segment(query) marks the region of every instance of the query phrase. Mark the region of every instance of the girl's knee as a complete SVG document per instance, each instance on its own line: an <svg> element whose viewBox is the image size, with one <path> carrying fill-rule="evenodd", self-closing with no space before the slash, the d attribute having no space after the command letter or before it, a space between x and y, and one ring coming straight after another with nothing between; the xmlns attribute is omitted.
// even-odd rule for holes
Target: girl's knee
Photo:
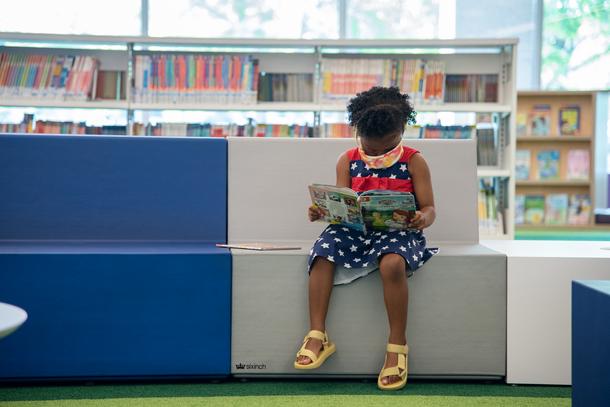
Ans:
<svg viewBox="0 0 610 407"><path fill-rule="evenodd" d="M401 279L405 276L406 268L406 263L403 257L397 254L391 253L383 256L380 261L380 271L382 278L387 279L393 280L397 280Z"/></svg>

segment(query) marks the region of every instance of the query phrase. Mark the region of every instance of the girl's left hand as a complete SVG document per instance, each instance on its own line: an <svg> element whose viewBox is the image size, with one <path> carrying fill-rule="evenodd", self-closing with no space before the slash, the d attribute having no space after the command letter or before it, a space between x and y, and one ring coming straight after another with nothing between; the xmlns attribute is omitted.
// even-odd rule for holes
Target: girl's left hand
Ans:
<svg viewBox="0 0 610 407"><path fill-rule="evenodd" d="M416 211L415 215L411 220L411 221L408 226L411 227L422 230L427 224L427 215L420 211Z"/></svg>

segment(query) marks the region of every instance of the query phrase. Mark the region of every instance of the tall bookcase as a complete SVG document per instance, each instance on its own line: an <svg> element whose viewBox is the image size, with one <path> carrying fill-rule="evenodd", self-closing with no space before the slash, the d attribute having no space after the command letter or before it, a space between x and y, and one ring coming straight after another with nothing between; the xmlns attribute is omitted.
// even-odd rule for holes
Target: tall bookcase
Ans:
<svg viewBox="0 0 610 407"><path fill-rule="evenodd" d="M437 115L440 122L458 115L476 117L483 114L490 118L494 132L494 150L497 155L496 165L477 167L480 180L494 179L495 203L487 211L500 214L501 231L489 232L488 224L482 221L481 238L513 239L514 235L514 200L515 180L514 173L516 90L515 84L517 39L410 40L312 40L168 38L24 34L18 33L0 33L0 50L26 54L82 55L95 56L100 62L100 69L125 71L128 83L133 85L135 56L159 53L202 53L208 55L251 55L258 59L260 71L271 73L313 73L315 90L320 86L320 67L322 59L340 58L345 59L353 58L424 59L444 62L446 74L493 74L498 76L497 103L416 103L415 108L419 115ZM2 98L1 107L17 107L111 109L124 111L128 130L137 115L144 118L149 111L200 111L263 112L302 112L310 114L315 130L328 121L327 116L340 117L345 110L345 104L322 104L316 91L312 103L269 102L244 104L232 103L135 103L128 89L125 100L85 101L76 102L56 100Z"/></svg>
<svg viewBox="0 0 610 407"><path fill-rule="evenodd" d="M545 197L544 220L539 224L533 224L531 216L523 216L516 226L519 230L541 229L586 229L595 227L593 212L596 200L595 170L596 166L596 152L605 145L605 135L596 134L596 105L597 93L593 91L519 91L517 99L518 130L517 143L518 155L530 156L529 174L528 179L516 179L516 195L518 200L532 196ZM590 213L582 223L574 224L558 222L552 218L551 212L557 213L557 207L549 204L548 195L569 197L567 212L578 209L572 199L577 195L589 197L584 206ZM561 109L576 107L577 113L578 129L574 135L560 129ZM553 179L545 179L541 174L540 164L546 165L545 159L540 157L550 151L556 152L555 169L549 170L558 172L558 176ZM576 150L588 153L588 170L586 175L574 177L575 158L569 155ZM532 128L536 117L548 118L548 128L543 130L541 134L536 134ZM520 163L521 159L517 158L516 166L528 166ZM522 211L532 210L526 203Z"/></svg>

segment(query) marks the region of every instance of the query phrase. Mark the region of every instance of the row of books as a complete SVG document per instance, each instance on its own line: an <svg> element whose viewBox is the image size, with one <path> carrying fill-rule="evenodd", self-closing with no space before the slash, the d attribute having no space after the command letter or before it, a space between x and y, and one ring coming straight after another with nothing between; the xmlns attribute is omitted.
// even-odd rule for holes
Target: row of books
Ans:
<svg viewBox="0 0 610 407"><path fill-rule="evenodd" d="M127 134L127 125L114 125L94 126L88 125L84 122L41 121L33 121L33 115L25 115L24 121L16 124L6 123L0 123L0 133L24 133L47 134L63 134L96 135L123 135Z"/></svg>
<svg viewBox="0 0 610 407"><path fill-rule="evenodd" d="M137 103L256 103L258 94L261 101L304 101L314 101L313 74L290 74L284 73L259 75L259 63L255 57L242 55L166 54L136 55L134 61L133 101ZM446 75L444 61L417 59L345 59L323 58L321 62L320 103L344 102L357 93L375 86L396 86L410 95L415 102L437 103L448 102L480 102L497 101L497 75ZM91 56L61 56L0 53L0 96L15 98L36 98L70 100L108 99L125 100L126 71L98 71L99 61Z"/></svg>
<svg viewBox="0 0 610 407"><path fill-rule="evenodd" d="M533 179L540 180L557 180L561 179L560 166L562 152L559 150L542 150L537 152L535 156L537 167L537 172L532 174L531 168L533 152L528 149L518 149L516 152L515 161L516 165L515 172L515 176L516 180L529 180ZM590 172L590 154L588 149L569 149L565 155L566 180L589 180Z"/></svg>
<svg viewBox="0 0 610 407"><path fill-rule="evenodd" d="M252 124L240 125L236 124L218 125L214 125L207 123L200 124L184 123L159 123L154 125L150 124L135 123L133 127L133 134L145 136L179 136L202 137L309 137L313 137L313 127L308 125L303 125L295 124L291 125L273 124Z"/></svg>
<svg viewBox="0 0 610 407"><path fill-rule="evenodd" d="M89 56L28 55L2 52L0 56L0 98L26 99L81 100L88 100L91 96L92 85L99 64L97 59Z"/></svg>
<svg viewBox="0 0 610 407"><path fill-rule="evenodd" d="M136 55L134 69L135 85L133 89L133 98L136 103L242 103L247 104L256 103L258 85L259 69L258 60L250 56L186 54L155 54L153 55Z"/></svg>
<svg viewBox="0 0 610 407"><path fill-rule="evenodd" d="M498 102L498 74L488 74L482 75L472 74L470 75L448 75L446 76L444 101L448 103L494 103Z"/></svg>
<svg viewBox="0 0 610 407"><path fill-rule="evenodd" d="M529 112L517 112L517 137L536 136L551 136L552 114L552 109L550 104L538 104L533 106ZM577 136L581 135L581 110L579 105L574 104L560 107L557 112L557 128L559 136Z"/></svg>
<svg viewBox="0 0 610 407"><path fill-rule="evenodd" d="M346 59L322 58L321 65L320 102L325 103L343 103L356 94L366 90L373 86L396 86L408 94L415 102L438 103L443 101L445 77L445 65L443 61L415 59L411 60L387 59Z"/></svg>
<svg viewBox="0 0 610 407"><path fill-rule="evenodd" d="M276 73L261 73L259 80L258 97L258 101L269 102L313 102L313 74L298 74Z"/></svg>
<svg viewBox="0 0 610 407"><path fill-rule="evenodd" d="M420 139L424 138L435 139L467 139L472 137L475 130L475 126L452 126L430 125L424 126L407 126L402 138L411 139ZM335 138L348 138L354 136L351 126L344 123L326 123L321 125L320 137ZM477 136L480 130L476 130Z"/></svg>
<svg viewBox="0 0 610 407"><path fill-rule="evenodd" d="M424 138L433 139L467 139L472 138L475 130L475 126L462 126L454 125L450 126L434 125L427 125L423 126L406 126L404 137L407 138L415 138L420 139Z"/></svg>
<svg viewBox="0 0 610 407"><path fill-rule="evenodd" d="M477 145L477 164L483 166L498 166L498 147L496 134L493 128L480 128L476 129Z"/></svg>
<svg viewBox="0 0 610 407"><path fill-rule="evenodd" d="M553 193L544 195L540 194L529 195L517 194L515 197L515 224L542 225L585 225L589 224L592 210L590 196L586 194Z"/></svg>
<svg viewBox="0 0 610 407"><path fill-rule="evenodd" d="M501 187L499 178L481 178L479 181L478 204L478 208L479 230L482 235L494 236L506 234L505 213L504 205L498 199L498 189Z"/></svg>

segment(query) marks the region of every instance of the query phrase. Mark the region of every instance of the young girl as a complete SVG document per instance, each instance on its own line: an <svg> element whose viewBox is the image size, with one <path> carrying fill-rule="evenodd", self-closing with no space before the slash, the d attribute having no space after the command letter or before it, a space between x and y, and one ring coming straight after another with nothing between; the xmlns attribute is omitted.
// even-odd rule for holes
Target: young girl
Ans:
<svg viewBox="0 0 610 407"><path fill-rule="evenodd" d="M428 249L422 230L434 223L435 213L430 174L426 161L417 150L402 145L402 136L406 124L414 124L415 113L406 94L401 94L397 87L373 87L351 99L347 108L350 125L355 128L358 147L349 150L340 156L336 167L337 186L351 188L360 193L368 190L381 189L414 193L418 210L409 225L418 231L409 232L398 230L383 232L370 231L365 234L339 225L330 225L324 230L312 249L309 260L309 294L310 332L306 335L293 366L298 369L313 369L319 367L335 350L335 345L329 341L325 328L325 323L332 285L346 284L375 270L380 269L390 329L384 366L378 377L378 388L385 390L403 388L407 379L407 359L406 330L408 295L407 279L435 253L435 249ZM319 208L312 206L309 210L309 220L314 221L320 218Z"/></svg>

